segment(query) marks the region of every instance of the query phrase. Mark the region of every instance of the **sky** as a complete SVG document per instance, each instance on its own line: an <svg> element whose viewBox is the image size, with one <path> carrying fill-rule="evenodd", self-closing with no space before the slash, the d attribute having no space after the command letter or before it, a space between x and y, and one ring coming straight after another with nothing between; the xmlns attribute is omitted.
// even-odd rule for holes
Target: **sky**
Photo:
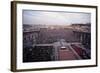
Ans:
<svg viewBox="0 0 100 73"><path fill-rule="evenodd" d="M70 24L81 23L85 24L86 23L90 23L91 21L91 14L89 13L85 13L71 12L61 12L47 11L41 11L27 10L23 10L23 24L35 25L34 24L36 25L37 24L52 25L69 25Z"/></svg>

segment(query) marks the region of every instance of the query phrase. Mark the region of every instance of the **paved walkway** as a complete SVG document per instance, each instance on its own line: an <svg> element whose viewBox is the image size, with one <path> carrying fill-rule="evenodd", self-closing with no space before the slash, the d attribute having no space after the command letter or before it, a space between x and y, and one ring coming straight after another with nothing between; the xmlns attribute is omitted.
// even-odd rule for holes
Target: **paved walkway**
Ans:
<svg viewBox="0 0 100 73"><path fill-rule="evenodd" d="M78 54L71 46L71 44L78 44L76 45L81 44L76 42L77 43L67 43L63 41L59 41L51 44L37 44L34 46L53 46L55 49L55 54L54 52L55 60L74 60L81 59L81 58ZM60 48L63 46L66 48L64 49Z"/></svg>

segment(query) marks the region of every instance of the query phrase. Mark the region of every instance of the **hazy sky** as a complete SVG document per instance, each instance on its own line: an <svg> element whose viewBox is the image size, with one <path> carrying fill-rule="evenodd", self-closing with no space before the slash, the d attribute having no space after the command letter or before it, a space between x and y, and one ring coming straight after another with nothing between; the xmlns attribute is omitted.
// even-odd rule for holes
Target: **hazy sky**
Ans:
<svg viewBox="0 0 100 73"><path fill-rule="evenodd" d="M34 24L32 25L37 24L45 24L50 25L50 24L54 25L52 24L56 25L54 24L59 25L66 25L74 23L90 23L91 19L91 14L89 13L83 13L69 12L57 12L43 11L37 11L27 10L23 10L23 24Z"/></svg>

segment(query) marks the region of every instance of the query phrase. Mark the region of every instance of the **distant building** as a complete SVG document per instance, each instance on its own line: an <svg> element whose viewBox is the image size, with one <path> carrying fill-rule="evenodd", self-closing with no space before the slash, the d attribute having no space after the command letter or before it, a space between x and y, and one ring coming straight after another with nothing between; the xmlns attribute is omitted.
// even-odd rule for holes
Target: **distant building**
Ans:
<svg viewBox="0 0 100 73"><path fill-rule="evenodd" d="M75 37L77 37L79 42L81 42L86 48L90 49L91 47L90 48L91 44L91 28L90 24L73 24L73 25L75 28L73 30ZM79 29L79 27L80 27L80 28Z"/></svg>
<svg viewBox="0 0 100 73"><path fill-rule="evenodd" d="M86 27L84 26L88 27L91 27L91 24L89 23L85 24L73 24L70 26L79 27Z"/></svg>
<svg viewBox="0 0 100 73"><path fill-rule="evenodd" d="M39 36L39 31L23 31L23 47L26 48L24 47L29 47L33 45L34 44L36 44Z"/></svg>
<svg viewBox="0 0 100 73"><path fill-rule="evenodd" d="M91 49L91 33L89 32L77 31L73 31L75 35L75 37L77 37L80 43L81 42L86 48Z"/></svg>

